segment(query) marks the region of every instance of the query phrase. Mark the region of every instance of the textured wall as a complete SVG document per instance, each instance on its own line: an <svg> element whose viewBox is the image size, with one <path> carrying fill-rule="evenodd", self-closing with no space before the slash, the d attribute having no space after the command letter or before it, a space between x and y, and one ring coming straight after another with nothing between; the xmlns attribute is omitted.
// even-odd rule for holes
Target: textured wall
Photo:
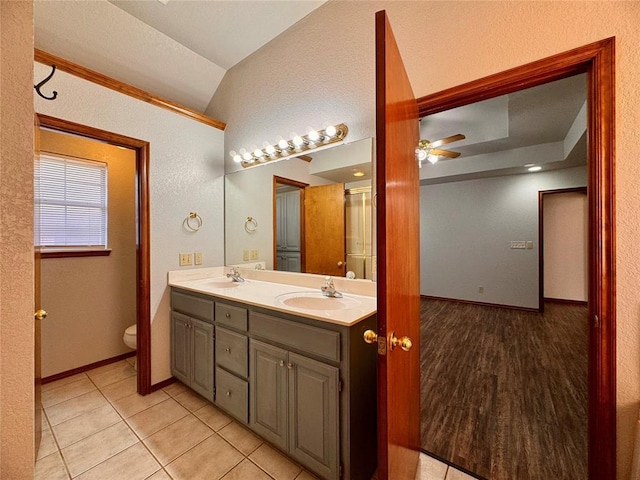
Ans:
<svg viewBox="0 0 640 480"><path fill-rule="evenodd" d="M374 48L374 11L387 10L416 95L421 96L612 36L616 36L616 151L617 265L618 479L629 478L635 426L640 400L640 297L637 292L640 276L637 246L640 241L640 164L637 160L637 147L640 142L640 99L636 90L640 80L640 9L637 2L576 2L492 1L352 2L330 1L228 72L207 110L209 114L230 124L225 139L225 151L266 140L325 121L344 121L350 128L349 140L375 135Z"/></svg>
<svg viewBox="0 0 640 480"><path fill-rule="evenodd" d="M222 147L224 132L62 72L57 72L47 88L58 90L58 98L50 103L34 95L37 112L136 138L150 142L150 158L149 175L150 179L151 263L151 342L152 382L156 383L170 377L170 353L169 290L167 286L167 271L179 269L179 252L203 252L204 266L214 266L224 264L223 182ZM196 211L203 219L203 227L196 233L186 232L181 225L190 211ZM42 78L50 71L47 66L34 62L35 77Z"/></svg>
<svg viewBox="0 0 640 480"><path fill-rule="evenodd" d="M538 274L538 191L586 185L586 167L573 168L533 174L514 175L420 187L421 210L421 293L425 295L531 308L538 308L539 293ZM510 249L510 241L533 241L534 249ZM484 286L484 293L479 293L478 286Z"/></svg>
<svg viewBox="0 0 640 480"><path fill-rule="evenodd" d="M135 199L135 168L136 156L134 151L75 136L41 130L40 147L42 153L56 153L106 162L108 171L108 245L111 250L110 256L59 258L50 258L41 260L41 297L49 315L42 329L42 376L45 377L132 351L122 341L124 330L129 326L136 323L136 222Z"/></svg>
<svg viewBox="0 0 640 480"><path fill-rule="evenodd" d="M33 30L31 2L4 2L0 3L0 272L0 478L25 479L33 477L34 407L34 369L33 242L33 137L32 70Z"/></svg>

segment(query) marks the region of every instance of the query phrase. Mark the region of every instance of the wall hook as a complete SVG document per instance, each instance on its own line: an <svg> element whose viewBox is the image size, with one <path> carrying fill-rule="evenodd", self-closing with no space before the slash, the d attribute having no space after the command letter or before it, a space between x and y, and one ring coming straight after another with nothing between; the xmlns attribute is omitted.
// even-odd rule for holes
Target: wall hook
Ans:
<svg viewBox="0 0 640 480"><path fill-rule="evenodd" d="M50 80L53 76L56 70L56 66L52 64L52 70L50 74L43 80L36 85L34 85L34 87L37 93L43 98L48 100L52 100L56 99L57 95L57 91L54 90L52 96L49 97L42 94L40 90L40 88Z"/></svg>

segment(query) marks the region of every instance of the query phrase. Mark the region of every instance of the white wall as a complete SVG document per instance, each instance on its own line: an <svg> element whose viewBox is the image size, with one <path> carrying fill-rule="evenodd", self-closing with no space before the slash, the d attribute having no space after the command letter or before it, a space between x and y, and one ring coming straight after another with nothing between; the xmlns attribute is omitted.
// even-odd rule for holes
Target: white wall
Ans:
<svg viewBox="0 0 640 480"><path fill-rule="evenodd" d="M581 301L588 301L588 203L586 193L576 192L561 193L543 195L544 273L544 297L548 298Z"/></svg>
<svg viewBox="0 0 640 480"><path fill-rule="evenodd" d="M425 186L420 187L421 255L421 294L432 296L538 309L539 288L538 271L538 191L586 185L586 166L568 169ZM510 248L510 241L533 241L533 248L523 250ZM479 293L479 286L484 286L484 293Z"/></svg>
<svg viewBox="0 0 640 480"><path fill-rule="evenodd" d="M640 81L640 9L637 2L559 2L513 1L473 2L461 1L419 1L353 2L329 1L241 63L228 71L207 110L213 116L229 123L225 140L225 150L255 143L324 121L348 123L351 140L375 135L374 12L386 8L416 96L427 95L612 36L616 36L616 250L618 457L618 479L629 479L637 416L640 405L640 296L636 293L640 279L640 263L636 248L640 241L640 164L637 160L637 146L640 142L640 97L636 89ZM321 55L305 54L321 50Z"/></svg>
<svg viewBox="0 0 640 480"><path fill-rule="evenodd" d="M58 91L56 101L46 101L34 94L36 112L136 138L150 142L150 193L151 283L150 287L152 384L170 378L170 306L167 271L179 269L178 257L180 252L203 252L204 266L214 266L223 264L224 235L223 206L223 132L187 118L62 72L58 71L46 87ZM203 227L196 233L186 232L181 225L191 211L197 212L203 219ZM34 62L35 78L44 78L50 71L49 67Z"/></svg>

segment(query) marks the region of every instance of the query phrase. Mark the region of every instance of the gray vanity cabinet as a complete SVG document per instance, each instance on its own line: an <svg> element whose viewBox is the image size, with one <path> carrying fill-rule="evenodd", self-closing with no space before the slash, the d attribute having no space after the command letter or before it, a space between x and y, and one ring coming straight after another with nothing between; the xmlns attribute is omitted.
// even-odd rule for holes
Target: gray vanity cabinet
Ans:
<svg viewBox="0 0 640 480"><path fill-rule="evenodd" d="M288 452L290 456L325 478L339 478L339 451L340 447L338 402L339 368L332 366L251 338L250 349L251 428L273 444Z"/></svg>
<svg viewBox="0 0 640 480"><path fill-rule="evenodd" d="M171 364L172 374L181 381L209 400L213 401L213 364L214 342L214 328L211 324L176 312L172 312L171 349Z"/></svg>

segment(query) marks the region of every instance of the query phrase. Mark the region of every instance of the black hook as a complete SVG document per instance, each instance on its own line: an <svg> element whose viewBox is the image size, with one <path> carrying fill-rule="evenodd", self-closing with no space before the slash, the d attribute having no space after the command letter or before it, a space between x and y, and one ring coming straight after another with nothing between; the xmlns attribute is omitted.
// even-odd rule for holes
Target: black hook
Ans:
<svg viewBox="0 0 640 480"><path fill-rule="evenodd" d="M40 88L50 80L53 76L56 70L56 66L52 64L52 70L51 72L46 78L36 85L34 85L34 87L37 93L43 98L48 100L52 100L56 99L57 95L57 91L53 90L53 94L50 98L46 96L41 93Z"/></svg>

